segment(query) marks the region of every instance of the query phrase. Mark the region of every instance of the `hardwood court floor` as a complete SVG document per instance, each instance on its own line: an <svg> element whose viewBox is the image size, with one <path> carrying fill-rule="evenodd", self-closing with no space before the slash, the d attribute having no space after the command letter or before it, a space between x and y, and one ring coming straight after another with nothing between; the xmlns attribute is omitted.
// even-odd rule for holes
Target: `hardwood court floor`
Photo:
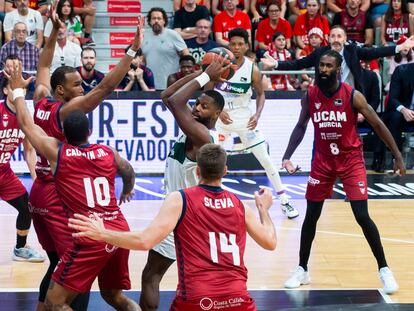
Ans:
<svg viewBox="0 0 414 311"><path fill-rule="evenodd" d="M348 203L338 200L331 200L326 202L319 222L309 265L313 283L303 288L315 289L380 288L381 284L378 278L376 263L358 225L355 221ZM413 200L370 200L370 213L380 230L388 262L401 286L399 292L391 296L392 302L407 303L414 303L414 271L413 267L414 251L414 215ZM271 252L260 249L252 240L248 239L245 256L245 260L249 273L248 288L253 289L281 289L284 282L298 262L298 254L300 230L305 212L305 200L293 200L294 204L302 214L294 220L289 220L280 212L278 200L276 200L270 212L277 229L278 243L277 251ZM38 264L13 262L11 258L11 251L15 241L15 211L4 202L0 202L0 291L10 288L37 288L40 281L47 267L47 263ZM147 225L157 212L162 201L134 201L122 207L132 229L140 229ZM133 289L140 290L140 275L146 260L146 253L134 251L130 257L130 269ZM176 268L174 265L167 273L161 285L162 290L174 290L177 282ZM33 230L28 241L32 246L39 247ZM246 201L252 206L252 201Z"/></svg>

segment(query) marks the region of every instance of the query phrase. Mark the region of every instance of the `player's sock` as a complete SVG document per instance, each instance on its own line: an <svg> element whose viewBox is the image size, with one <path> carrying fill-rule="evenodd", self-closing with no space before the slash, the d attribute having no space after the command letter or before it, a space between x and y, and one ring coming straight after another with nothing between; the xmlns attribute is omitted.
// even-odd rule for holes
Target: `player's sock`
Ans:
<svg viewBox="0 0 414 311"><path fill-rule="evenodd" d="M18 234L15 236L17 237L16 240L16 249L21 248L25 246L27 241L27 235L23 236Z"/></svg>
<svg viewBox="0 0 414 311"><path fill-rule="evenodd" d="M47 292L50 283L51 277L58 263L59 259L59 258L56 252L47 252L47 255L50 263L48 269L41 282L39 288L39 294L38 301L40 302L44 302Z"/></svg>
<svg viewBox="0 0 414 311"><path fill-rule="evenodd" d="M370 217L368 211L368 204L367 200L353 200L350 201L352 209L357 222L361 227L363 231L365 237L377 261L378 269L380 269L387 266L387 264L378 229L373 221Z"/></svg>
<svg viewBox="0 0 414 311"><path fill-rule="evenodd" d="M317 222L321 214L323 203L323 201L319 202L308 201L307 202L307 209L305 218L302 226L301 233L301 239L299 257L300 257L299 266L303 267L306 272L308 268L307 265L309 259L312 243L315 237L316 229Z"/></svg>
<svg viewBox="0 0 414 311"><path fill-rule="evenodd" d="M282 182L279 173L274 166L268 153L267 152L265 143L262 143L250 149L258 161L262 166L265 170L267 175L274 187L277 193L282 201L282 194L284 194L284 190ZM280 202L285 205L288 201L286 193L283 199L287 199L287 202Z"/></svg>
<svg viewBox="0 0 414 311"><path fill-rule="evenodd" d="M281 204L285 204L289 203L289 199L286 193L283 191L284 192L279 192L277 193L281 202Z"/></svg>

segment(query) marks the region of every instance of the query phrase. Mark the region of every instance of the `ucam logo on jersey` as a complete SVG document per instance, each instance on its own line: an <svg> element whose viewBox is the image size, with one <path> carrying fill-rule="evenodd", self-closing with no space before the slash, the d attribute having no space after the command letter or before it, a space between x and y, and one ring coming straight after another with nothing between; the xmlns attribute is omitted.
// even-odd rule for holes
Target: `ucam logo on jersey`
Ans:
<svg viewBox="0 0 414 311"><path fill-rule="evenodd" d="M335 99L334 101L334 105L337 106L342 106L342 99Z"/></svg>

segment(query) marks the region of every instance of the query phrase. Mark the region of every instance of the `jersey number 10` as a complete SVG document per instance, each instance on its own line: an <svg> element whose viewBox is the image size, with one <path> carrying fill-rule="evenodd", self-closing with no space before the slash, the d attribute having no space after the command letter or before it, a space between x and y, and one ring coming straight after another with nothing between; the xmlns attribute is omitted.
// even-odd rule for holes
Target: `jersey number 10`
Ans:
<svg viewBox="0 0 414 311"><path fill-rule="evenodd" d="M104 177L98 177L94 179L92 184L91 178L88 177L83 179L87 202L88 207L93 208L95 207L95 202L102 206L108 206L110 202L110 193L108 180Z"/></svg>

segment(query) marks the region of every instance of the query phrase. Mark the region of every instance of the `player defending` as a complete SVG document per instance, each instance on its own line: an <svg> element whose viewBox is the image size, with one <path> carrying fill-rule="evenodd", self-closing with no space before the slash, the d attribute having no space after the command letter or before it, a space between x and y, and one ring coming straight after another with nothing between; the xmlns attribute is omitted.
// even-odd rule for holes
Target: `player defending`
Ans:
<svg viewBox="0 0 414 311"><path fill-rule="evenodd" d="M85 95L82 88L82 78L75 68L64 66L57 68L50 78L50 68L59 29L64 27L64 23L60 21L56 13L56 2L52 7L51 18L53 22L53 29L48 41L41 54L39 60L34 98L35 108L34 120L48 135L61 141L65 139L62 129L62 125L67 115L78 109L85 113L91 112L115 89L130 68L130 64L142 42L142 25L138 25L133 44L116 67L109 72L101 82L92 91ZM39 296L39 309L43 303L50 279L59 259L68 247L72 247L73 242L65 220L66 214L55 188L54 178L47 159L40 155L36 168L37 177L30 194L30 202L33 207L33 222L40 242L49 257L50 265L40 285ZM45 209L48 213L42 213Z"/></svg>
<svg viewBox="0 0 414 311"><path fill-rule="evenodd" d="M322 55L319 64L320 78L315 86L310 87L302 100L302 109L297 123L293 131L287 148L283 158L283 166L291 173L297 171L290 160L292 155L304 137L309 119L312 119L315 130L314 153L306 192L307 206L307 212L302 226L299 258L299 265L291 278L286 281L284 285L288 288L296 288L303 284L309 284L310 280L307 266L313 240L315 235L317 222L320 216L324 200L331 196L334 182L338 176L342 182L356 220L361 227L373 253L377 261L380 278L384 285L384 291L389 294L398 290L398 286L391 271L388 267L377 227L370 217L368 211L367 179L361 141L357 129L357 112L361 113L379 136L391 150L395 158L394 171L401 175L405 174L405 169L401 155L390 133L372 108L367 103L363 95L347 84L338 82L341 68L342 56L334 50L329 50Z"/></svg>
<svg viewBox="0 0 414 311"><path fill-rule="evenodd" d="M289 219L295 218L299 215L298 211L291 205L283 187L278 171L272 163L266 148L265 140L260 132L256 127L264 106L265 100L265 94L262 85L262 77L258 68L251 60L244 56L249 47L248 40L249 37L246 29L236 28L229 32L229 48L235 57L239 68L235 73L233 77L227 81L216 84L214 88L223 95L225 102L225 107L221 114L216 126L221 141L226 139L232 132L237 133L240 138L245 150L250 150L265 170L268 177L275 188L278 195L281 201L281 209L286 214ZM256 93L256 113L252 115L250 108L252 92L252 87ZM214 87L210 83L209 88Z"/></svg>
<svg viewBox="0 0 414 311"><path fill-rule="evenodd" d="M40 253L26 244L31 222L31 216L28 205L29 201L28 193L19 179L12 170L10 166L10 160L13 154L20 144L23 143L24 149L24 156L33 181L36 177L35 169L36 157L35 151L24 134L20 129L15 115L16 111L12 101L12 96L7 96L12 92L7 79L4 79L2 91L7 97L4 101L0 103L0 116L1 120L0 127L0 198L10 204L19 212L16 221L16 246L14 247L12 259L16 261L39 262L43 262L46 258Z"/></svg>
<svg viewBox="0 0 414 311"><path fill-rule="evenodd" d="M107 146L88 143L89 129L88 119L82 111L78 110L73 111L66 116L63 126L66 143L47 135L40 126L35 125L25 104L24 95L24 82L21 76L21 62L18 69L11 73L10 84L13 89L13 96L19 125L37 151L49 161L56 189L68 216L78 213L89 217L94 210L96 217L102 217L106 227L118 231L129 231L129 227L117 203L115 195L115 177L118 172L123 180L123 189L119 204L132 197L135 180L135 174L132 167L126 160L122 159L116 151ZM130 289L130 283L128 267L129 251L104 243L97 243L87 239L74 239L73 245L65 250L56 269L53 274L51 283L47 293L45 304L46 310L73 310L68 306L78 294L88 292L97 276L102 297L109 304L117 310L139 310L138 305L122 294L122 289Z"/></svg>
<svg viewBox="0 0 414 311"><path fill-rule="evenodd" d="M204 73L196 72L179 80L166 89L161 95L163 101L174 116L183 134L174 145L167 159L165 171L165 188L167 194L178 190L197 185L198 179L196 172L196 153L204 145L213 141L209 131L214 127L224 105L224 100L220 93L212 90L201 93L191 111L187 106L188 100L209 81L219 81L221 73L228 67L223 67L224 60L219 61L218 54L216 60L208 67ZM142 281L140 303L141 308L145 311L156 310L159 304L159 285L164 274L176 259L176 255L173 234L169 234L164 240L149 251L147 262L142 274Z"/></svg>
<svg viewBox="0 0 414 311"><path fill-rule="evenodd" d="M148 249L165 237L169 232L174 231L178 264L178 283L176 296L169 310L192 311L210 310L212 306L226 306L225 310L243 310L250 311L257 310L246 289L247 273L244 263L244 253L246 241L246 232L262 247L269 250L274 250L276 246L276 232L268 211L272 204L272 196L270 190L263 190L259 193L255 192L255 199L260 218L260 223L251 208L245 205L232 193L221 188L221 179L226 173L226 151L218 145L208 144L200 148L197 157L197 173L200 178L200 185L170 193L164 201L159 213L147 228L139 232L118 232L106 229L101 219L90 219L82 215L75 215L76 219L70 219L70 226L79 231L74 236L91 238L129 249L144 250Z"/></svg>

